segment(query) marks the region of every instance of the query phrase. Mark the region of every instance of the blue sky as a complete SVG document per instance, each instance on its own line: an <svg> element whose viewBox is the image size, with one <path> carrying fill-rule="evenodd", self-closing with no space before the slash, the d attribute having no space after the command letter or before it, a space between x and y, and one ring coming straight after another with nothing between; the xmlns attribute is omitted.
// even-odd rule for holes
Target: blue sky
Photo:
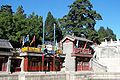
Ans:
<svg viewBox="0 0 120 80"><path fill-rule="evenodd" d="M75 0L0 0L0 6L6 4L7 4L11 5L14 12L15 12L18 6L21 5L22 5L24 10L27 15L32 14L30 13L34 12L39 15L42 16L43 16L44 21L47 15L48 11L52 11L51 12L55 18L60 18L67 14L69 10L68 5L72 4ZM112 29L113 31L117 36L117 38L120 38L120 14L119 16L120 12L120 7L118 7L120 4L120 0L91 0L91 4L92 3L94 8L92 8L102 15L103 20L101 21L97 21L96 27L95 25L96 30L98 30L100 26L104 26L105 28L108 27Z"/></svg>

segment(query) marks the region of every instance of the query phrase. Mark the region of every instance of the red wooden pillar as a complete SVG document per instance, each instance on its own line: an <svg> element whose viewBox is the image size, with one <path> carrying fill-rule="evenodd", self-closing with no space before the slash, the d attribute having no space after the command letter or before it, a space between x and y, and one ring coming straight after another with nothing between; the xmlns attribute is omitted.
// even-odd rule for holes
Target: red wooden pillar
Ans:
<svg viewBox="0 0 120 80"><path fill-rule="evenodd" d="M83 62L81 62L81 71L83 71Z"/></svg>
<svg viewBox="0 0 120 80"><path fill-rule="evenodd" d="M42 71L44 71L44 54L42 52Z"/></svg>
<svg viewBox="0 0 120 80"><path fill-rule="evenodd" d="M53 67L51 66L53 66L53 62L51 60L50 62L50 71L53 71Z"/></svg>
<svg viewBox="0 0 120 80"><path fill-rule="evenodd" d="M59 69L61 72L62 65L62 61L60 59L60 69Z"/></svg>
<svg viewBox="0 0 120 80"><path fill-rule="evenodd" d="M88 71L92 70L90 68L90 63L88 61Z"/></svg>
<svg viewBox="0 0 120 80"><path fill-rule="evenodd" d="M7 63L3 63L2 66L2 71L6 71L7 69Z"/></svg>
<svg viewBox="0 0 120 80"><path fill-rule="evenodd" d="M82 49L85 49L87 45L87 41L84 45L84 48Z"/></svg>
<svg viewBox="0 0 120 80"><path fill-rule="evenodd" d="M24 71L28 71L28 57L26 56L24 60Z"/></svg>
<svg viewBox="0 0 120 80"><path fill-rule="evenodd" d="M53 71L55 71L55 55L53 55Z"/></svg>
<svg viewBox="0 0 120 80"><path fill-rule="evenodd" d="M77 71L82 71L83 69L82 62L78 62L77 65Z"/></svg>

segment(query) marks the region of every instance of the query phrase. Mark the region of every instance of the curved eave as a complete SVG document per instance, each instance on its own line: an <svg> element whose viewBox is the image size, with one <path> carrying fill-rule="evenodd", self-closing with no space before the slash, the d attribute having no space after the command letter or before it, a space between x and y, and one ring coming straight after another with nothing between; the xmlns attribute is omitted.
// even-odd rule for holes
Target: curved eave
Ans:
<svg viewBox="0 0 120 80"><path fill-rule="evenodd" d="M12 56L14 54L12 52L8 52L0 51L0 56Z"/></svg>

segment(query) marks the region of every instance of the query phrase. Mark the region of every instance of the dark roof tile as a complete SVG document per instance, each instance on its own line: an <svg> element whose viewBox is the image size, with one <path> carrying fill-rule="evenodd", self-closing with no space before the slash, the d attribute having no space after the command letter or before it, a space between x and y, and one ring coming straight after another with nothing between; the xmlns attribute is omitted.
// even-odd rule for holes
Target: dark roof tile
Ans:
<svg viewBox="0 0 120 80"><path fill-rule="evenodd" d="M11 44L8 40L2 39L0 39L0 48L7 48L12 49L13 48Z"/></svg>

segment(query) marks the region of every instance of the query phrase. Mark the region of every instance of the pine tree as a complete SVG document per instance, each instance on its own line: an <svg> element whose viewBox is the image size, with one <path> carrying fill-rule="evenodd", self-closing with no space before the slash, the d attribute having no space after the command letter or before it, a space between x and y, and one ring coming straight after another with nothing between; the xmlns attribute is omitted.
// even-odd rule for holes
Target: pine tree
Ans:
<svg viewBox="0 0 120 80"><path fill-rule="evenodd" d="M54 39L54 23L55 25L56 39L58 42L62 39L62 32L58 24L58 22L53 16L50 11L49 13L48 11L47 17L45 23L45 40L48 41L53 41Z"/></svg>
<svg viewBox="0 0 120 80"><path fill-rule="evenodd" d="M74 3L69 6L70 10L67 15L65 15L61 20L60 18L61 27L62 25L64 30L63 33L66 34L73 34L73 33L77 36L81 36L81 34L85 34L84 32L89 32L84 30L92 29L90 30L95 30L94 27L96 23L97 20L102 20L102 18L96 11L92 9L93 7L89 0L76 0ZM87 33L86 36L90 37L89 34L90 33Z"/></svg>

